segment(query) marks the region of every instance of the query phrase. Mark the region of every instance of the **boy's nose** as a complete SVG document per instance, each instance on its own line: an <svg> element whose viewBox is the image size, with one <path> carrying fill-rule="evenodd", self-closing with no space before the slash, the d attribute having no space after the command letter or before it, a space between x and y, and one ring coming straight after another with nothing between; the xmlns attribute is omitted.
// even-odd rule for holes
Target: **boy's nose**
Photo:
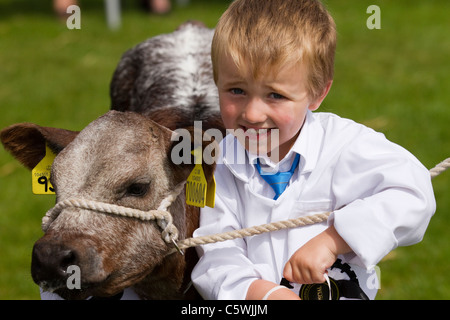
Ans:
<svg viewBox="0 0 450 320"><path fill-rule="evenodd" d="M267 120L266 109L264 102L258 99L252 99L246 106L242 114L242 118L249 123L261 123L266 121Z"/></svg>

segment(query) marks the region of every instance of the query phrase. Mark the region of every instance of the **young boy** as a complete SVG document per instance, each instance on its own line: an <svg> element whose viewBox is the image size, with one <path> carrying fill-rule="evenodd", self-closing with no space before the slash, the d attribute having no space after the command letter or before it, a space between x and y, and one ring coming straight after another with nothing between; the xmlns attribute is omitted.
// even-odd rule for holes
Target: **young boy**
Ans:
<svg viewBox="0 0 450 320"><path fill-rule="evenodd" d="M299 293L306 299L312 287L304 284L323 283L328 274L343 298L374 298L378 287L374 267L387 253L400 245L411 245L421 240L436 207L429 173L414 156L399 146L386 140L383 135L352 121L327 113L314 113L329 92L332 82L336 35L334 22L324 7L316 0L235 0L222 16L216 28L212 46L212 56L215 81L219 91L221 113L226 128L231 130L222 142L220 160L215 173L217 184L215 208L202 208L200 226L194 236L212 234L324 212L332 212L327 222L203 246L199 250L201 258L192 274L193 283L205 299L299 299ZM287 188L280 194L270 184L277 183L266 179L271 172L292 172Z"/></svg>

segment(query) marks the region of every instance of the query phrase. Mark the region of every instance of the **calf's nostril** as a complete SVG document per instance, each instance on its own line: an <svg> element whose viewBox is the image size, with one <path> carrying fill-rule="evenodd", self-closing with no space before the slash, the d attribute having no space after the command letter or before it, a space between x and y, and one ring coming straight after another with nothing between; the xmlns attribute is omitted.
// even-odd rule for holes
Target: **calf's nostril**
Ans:
<svg viewBox="0 0 450 320"><path fill-rule="evenodd" d="M35 282L55 280L59 279L64 280L67 276L67 270L70 265L78 265L78 255L75 250L66 247L58 244L48 243L40 243L35 245L32 255L32 275Z"/></svg>
<svg viewBox="0 0 450 320"><path fill-rule="evenodd" d="M64 274L66 273L69 266L78 264L77 263L77 259L75 251L71 250L65 250L61 252L60 253L60 259L59 268L61 273Z"/></svg>

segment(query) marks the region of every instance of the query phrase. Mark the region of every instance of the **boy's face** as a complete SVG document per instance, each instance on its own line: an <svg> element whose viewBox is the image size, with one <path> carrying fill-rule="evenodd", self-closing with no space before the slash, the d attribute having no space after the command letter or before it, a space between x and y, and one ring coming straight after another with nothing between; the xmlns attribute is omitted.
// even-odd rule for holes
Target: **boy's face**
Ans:
<svg viewBox="0 0 450 320"><path fill-rule="evenodd" d="M275 161L283 159L294 143L304 122L307 110L316 110L328 92L329 86L324 95L316 101L311 101L306 89L306 82L305 67L301 64L295 67L283 68L272 73L268 72L255 79L249 70L239 71L232 59L226 55L219 60L217 84L219 94L221 114L226 128L235 130L235 134L242 145L249 151L255 154L267 154Z"/></svg>

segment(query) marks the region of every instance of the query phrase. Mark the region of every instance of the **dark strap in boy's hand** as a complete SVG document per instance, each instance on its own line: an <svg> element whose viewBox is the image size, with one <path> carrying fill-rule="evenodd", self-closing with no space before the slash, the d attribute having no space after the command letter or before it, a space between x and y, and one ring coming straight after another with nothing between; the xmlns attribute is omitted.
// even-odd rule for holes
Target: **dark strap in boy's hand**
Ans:
<svg viewBox="0 0 450 320"><path fill-rule="evenodd" d="M328 276L329 283L325 282L316 284L303 284L300 288L298 295L303 300L330 300L338 300L342 297L352 299L369 300L369 298L361 288L355 272L350 267L348 264L344 263L338 258L331 268L332 269L340 269L341 273L345 273L350 278L347 280L336 280ZM294 288L284 277L280 284L285 286L290 289ZM331 295L329 294L331 289Z"/></svg>

